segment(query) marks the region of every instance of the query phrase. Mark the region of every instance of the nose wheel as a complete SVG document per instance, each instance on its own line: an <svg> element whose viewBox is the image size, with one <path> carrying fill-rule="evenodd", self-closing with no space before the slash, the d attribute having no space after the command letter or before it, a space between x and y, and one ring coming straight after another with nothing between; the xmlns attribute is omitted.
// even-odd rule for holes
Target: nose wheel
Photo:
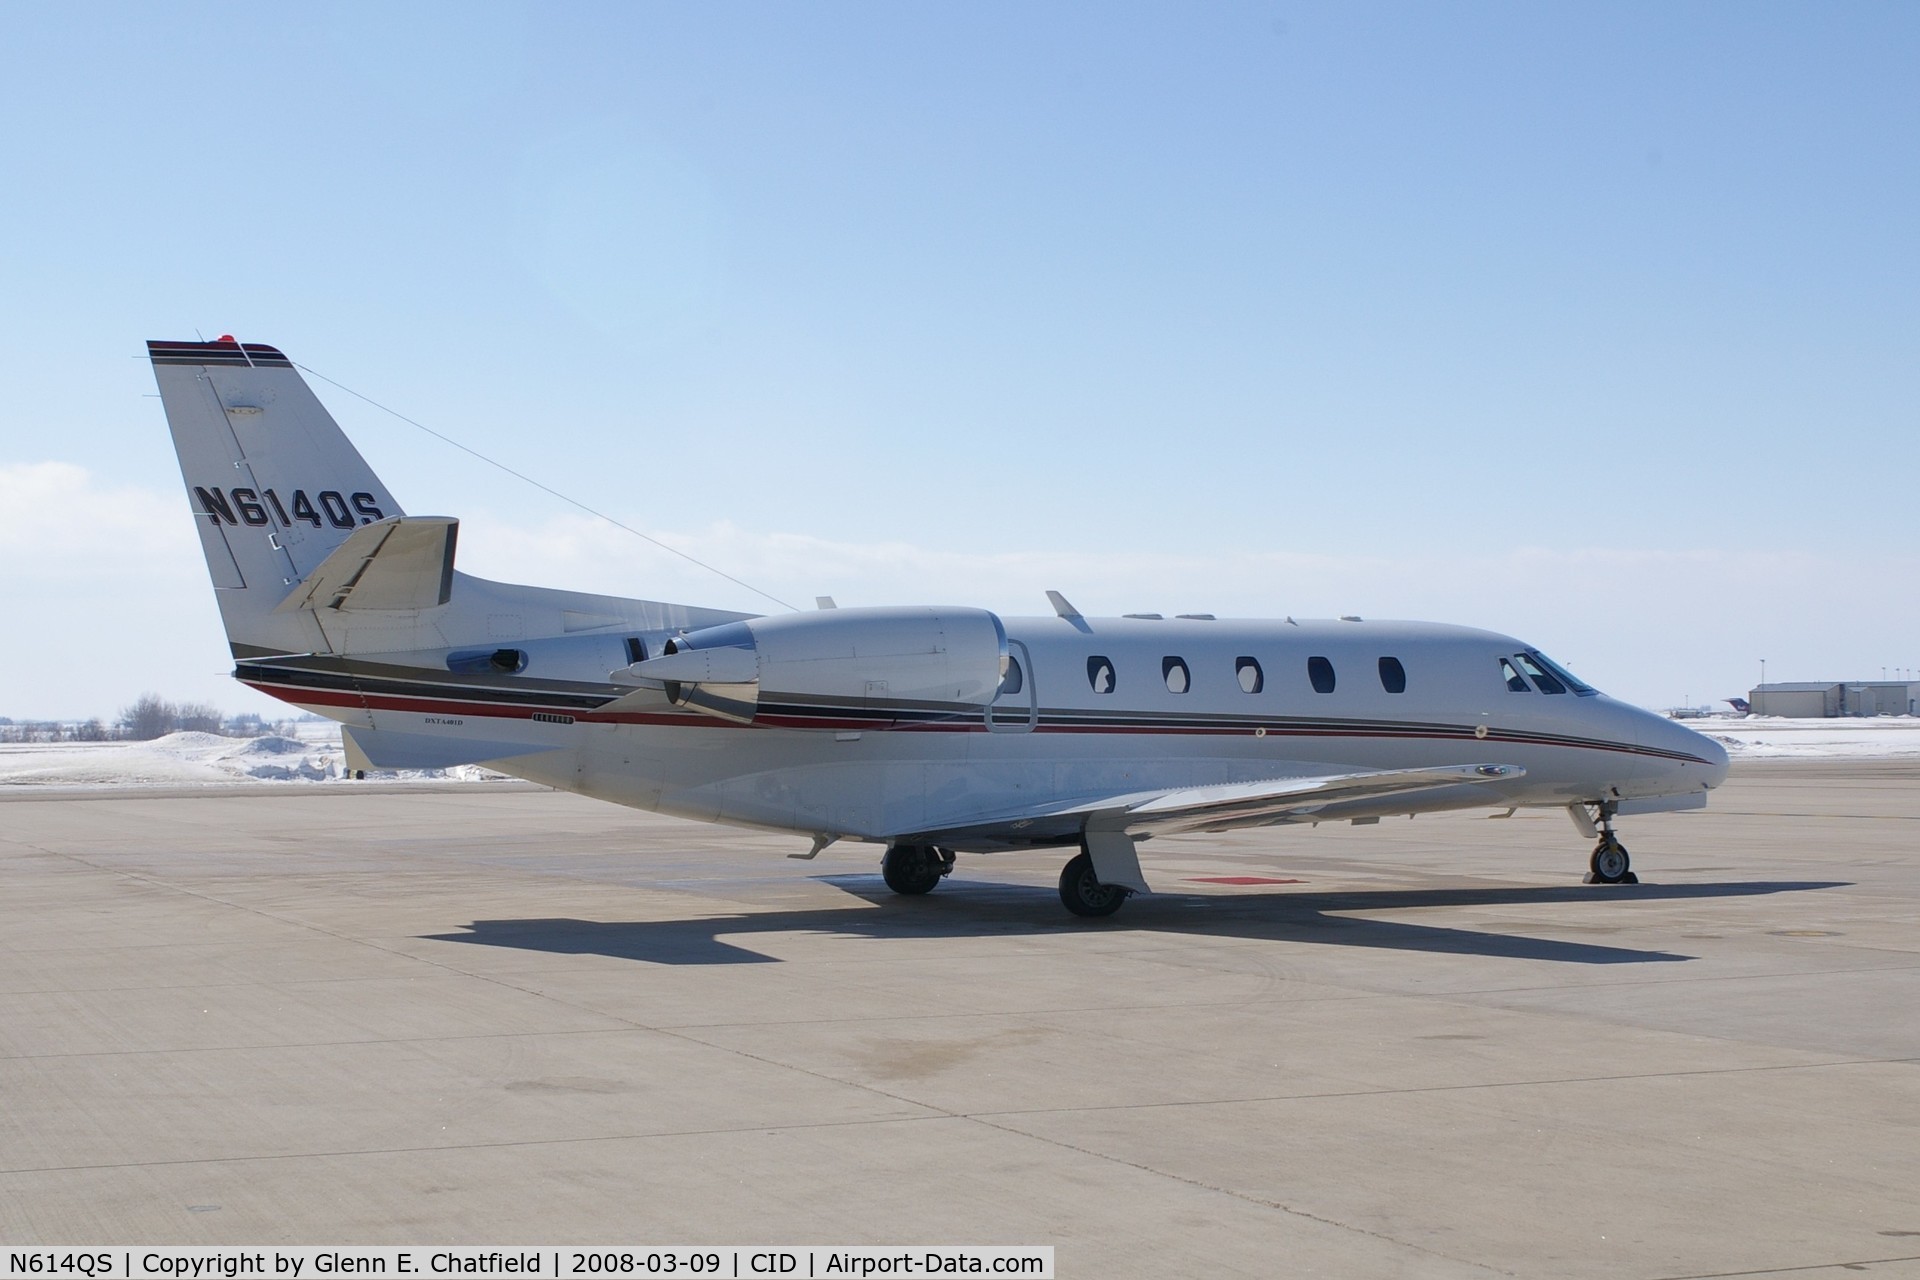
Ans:
<svg viewBox="0 0 1920 1280"><path fill-rule="evenodd" d="M1614 884L1635 884L1639 882L1636 874L1631 870L1628 850L1610 830L1603 833L1590 858L1590 871L1585 879L1587 883Z"/></svg>
<svg viewBox="0 0 1920 1280"><path fill-rule="evenodd" d="M1617 811L1617 802L1609 799L1570 806L1568 811L1577 828L1589 836L1598 836L1598 841L1590 857L1589 870L1583 881L1589 884L1638 884L1639 880L1632 870L1628 851L1618 838L1613 826L1613 819Z"/></svg>

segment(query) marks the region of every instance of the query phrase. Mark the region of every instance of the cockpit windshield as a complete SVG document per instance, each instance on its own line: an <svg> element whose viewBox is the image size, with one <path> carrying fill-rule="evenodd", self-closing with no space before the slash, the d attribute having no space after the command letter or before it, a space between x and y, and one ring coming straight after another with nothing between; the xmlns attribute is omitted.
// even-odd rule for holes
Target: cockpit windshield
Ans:
<svg viewBox="0 0 1920 1280"><path fill-rule="evenodd" d="M1598 691L1574 676L1564 668L1535 649L1518 656L1523 666L1538 683L1542 683L1543 692L1560 690L1549 690L1541 680L1543 674L1548 681L1555 681L1578 696L1596 696ZM1535 666L1543 670L1536 673Z"/></svg>

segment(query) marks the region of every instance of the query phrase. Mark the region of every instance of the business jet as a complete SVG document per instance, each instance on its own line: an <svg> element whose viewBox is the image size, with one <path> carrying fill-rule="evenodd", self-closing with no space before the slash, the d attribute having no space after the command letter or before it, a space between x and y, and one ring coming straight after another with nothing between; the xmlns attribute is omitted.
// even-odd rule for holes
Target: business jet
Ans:
<svg viewBox="0 0 1920 1280"><path fill-rule="evenodd" d="M413 769L471 763L616 803L689 818L792 833L809 841L803 859L842 839L881 845L884 882L898 894L926 894L955 868L956 855L1044 847L1074 850L1058 882L1063 906L1081 916L1106 916L1147 888L1137 846L1155 835L1475 809L1563 808L1594 845L1586 880L1612 884L1635 881L1616 817L1702 807L1728 770L1725 750L1685 726L1602 695L1522 640L1459 626L1356 619L1227 620L1208 615L1087 617L1056 591L1048 615L1015 618L963 606L839 608L766 616L488 581L455 570L456 518L406 515L281 350L225 337L213 342L153 341L148 349L240 682L341 724L351 770Z"/></svg>

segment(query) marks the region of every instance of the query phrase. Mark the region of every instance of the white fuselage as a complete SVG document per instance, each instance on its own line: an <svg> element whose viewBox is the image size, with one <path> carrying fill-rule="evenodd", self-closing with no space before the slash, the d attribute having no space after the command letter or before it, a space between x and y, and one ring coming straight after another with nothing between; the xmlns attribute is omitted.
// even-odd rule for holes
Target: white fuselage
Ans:
<svg viewBox="0 0 1920 1280"><path fill-rule="evenodd" d="M1530 647L1495 633L1443 625L1399 622L1005 618L1006 647L1020 674L989 708L899 723L847 708L809 720L775 715L747 725L640 696L620 711L594 711L577 691L604 684L628 632L524 642L525 669L461 688L447 686L446 652L367 656L379 671L417 673L390 683L362 674L351 701L308 702L289 688L261 687L384 737L471 739L483 759L490 743L517 744L489 761L502 771L615 802L691 818L882 842L926 836L963 850L1073 841L1076 828L1034 817L1034 805L1130 792L1358 771L1485 763L1520 766L1525 776L1486 785L1336 804L1304 817L1345 819L1461 807L1554 806L1692 795L1720 783L1727 765L1722 748L1681 725L1602 695L1508 687L1509 664ZM1310 679L1309 660L1324 659L1335 679L1324 693ZM1402 692L1390 692L1381 661L1391 658L1405 678ZM666 631L641 637L657 653Z"/></svg>

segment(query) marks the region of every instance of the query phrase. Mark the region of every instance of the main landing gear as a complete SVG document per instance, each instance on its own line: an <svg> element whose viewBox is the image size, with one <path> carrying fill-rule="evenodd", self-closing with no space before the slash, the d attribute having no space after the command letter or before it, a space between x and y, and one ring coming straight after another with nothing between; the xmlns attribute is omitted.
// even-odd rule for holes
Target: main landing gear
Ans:
<svg viewBox="0 0 1920 1280"><path fill-rule="evenodd" d="M928 845L894 845L883 856L881 866L883 878L890 889L904 895L921 895L930 892L954 868L955 856L953 852Z"/></svg>
<svg viewBox="0 0 1920 1280"><path fill-rule="evenodd" d="M1098 879L1090 853L1083 851L1066 863L1059 880L1059 893L1063 904L1071 913L1084 917L1102 917L1114 914L1131 894L1131 890L1123 886L1103 883Z"/></svg>
<svg viewBox="0 0 1920 1280"><path fill-rule="evenodd" d="M1629 852L1619 840L1612 826L1615 807L1611 802L1602 802L1598 807L1598 841L1591 856L1589 874L1583 879L1590 884L1637 884L1639 879L1631 869Z"/></svg>
<svg viewBox="0 0 1920 1280"><path fill-rule="evenodd" d="M955 854L952 850L926 845L893 845L882 857L881 868L884 881L894 892L905 895L922 895L931 891L955 866ZM1098 878L1091 854L1084 849L1067 863L1059 879L1059 895L1064 906L1071 912L1082 917L1103 917L1113 914L1135 891L1123 885L1104 883Z"/></svg>

